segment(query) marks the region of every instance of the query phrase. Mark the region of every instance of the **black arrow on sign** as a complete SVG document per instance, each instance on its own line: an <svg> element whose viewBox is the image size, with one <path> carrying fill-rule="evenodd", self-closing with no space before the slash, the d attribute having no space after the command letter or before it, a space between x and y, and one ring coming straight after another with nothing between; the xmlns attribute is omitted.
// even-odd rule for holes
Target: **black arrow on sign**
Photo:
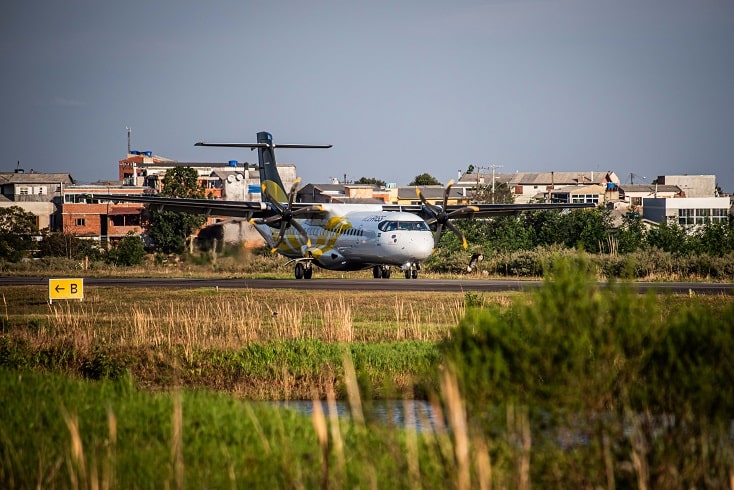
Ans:
<svg viewBox="0 0 734 490"><path fill-rule="evenodd" d="M65 290L65 288L61 287L59 286L61 285L57 285L55 288L55 290L57 293L61 290Z"/></svg>

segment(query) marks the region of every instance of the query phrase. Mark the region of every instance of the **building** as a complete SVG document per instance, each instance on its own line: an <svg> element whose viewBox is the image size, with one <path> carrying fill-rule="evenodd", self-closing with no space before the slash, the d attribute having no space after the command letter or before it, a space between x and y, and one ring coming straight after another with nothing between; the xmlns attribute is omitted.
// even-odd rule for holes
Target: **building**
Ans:
<svg viewBox="0 0 734 490"><path fill-rule="evenodd" d="M698 225L713 222L727 222L729 216L731 203L729 197L676 197L672 198L643 198L644 217L657 223L676 223L682 226Z"/></svg>
<svg viewBox="0 0 734 490"><path fill-rule="evenodd" d="M662 198L685 197L683 192L678 186L672 185L640 184L619 184L619 205L614 207L633 208L641 211L643 199L657 197Z"/></svg>
<svg viewBox="0 0 734 490"><path fill-rule="evenodd" d="M297 192L297 202L322 203L366 203L377 204L392 203L392 195L397 195L397 188L395 187L382 189L379 185L359 184L348 184L333 183L329 184L307 184Z"/></svg>
<svg viewBox="0 0 734 490"><path fill-rule="evenodd" d="M683 193L685 197L713 197L717 196L716 175L665 175L657 177L656 181L658 185L670 185L679 187Z"/></svg>
<svg viewBox="0 0 734 490"><path fill-rule="evenodd" d="M595 185L607 188L608 184L618 185L620 181L617 175L612 171L601 172L597 171L585 171L557 172L553 171L533 173L529 172L503 173L489 174L485 173L467 174L461 175L456 186L469 188L469 194L472 188L489 186L500 183L508 185L516 203L547 202L550 198L550 192L561 187Z"/></svg>
<svg viewBox="0 0 734 490"><path fill-rule="evenodd" d="M112 243L131 232L135 234L141 234L143 230L145 209L142 204L119 201L99 200L90 198L92 194L132 195L152 194L152 189L144 187L125 186L118 182L66 186L64 190L62 209L62 231L80 237L86 237L96 239L103 243Z"/></svg>
<svg viewBox="0 0 734 490"><path fill-rule="evenodd" d="M19 206L27 212L34 214L36 218L36 225L39 230L47 229L55 232L61 228L61 216L60 209L63 193L66 187L75 182L69 173L42 173L32 170L27 173L18 166L14 172L0 172L0 207Z"/></svg>
<svg viewBox="0 0 734 490"><path fill-rule="evenodd" d="M393 204L406 205L411 205L420 204L421 200L416 191L419 190L428 203L442 205L446 188L441 185L433 185L429 186L398 186L397 199ZM450 189L447 201L447 205L464 204L469 204L472 199L471 190L466 187L454 186Z"/></svg>
<svg viewBox="0 0 734 490"><path fill-rule="evenodd" d="M150 152L139 152L133 151L124 159L119 161L119 177L124 185L141 187L146 186L159 193L163 187L163 180L167 171L175 167L191 167L197 172L199 185L204 191L206 197L217 199L234 200L260 200L260 181L257 166L247 162L241 163L235 160L224 162L180 162L154 155ZM277 164L278 170L286 190L290 189L296 179L296 167L292 164Z"/></svg>
<svg viewBox="0 0 734 490"><path fill-rule="evenodd" d="M612 185L594 185L572 186L566 186L554 189L549 191L550 198L550 202L555 203L592 203L596 205L600 205L617 198L616 188Z"/></svg>

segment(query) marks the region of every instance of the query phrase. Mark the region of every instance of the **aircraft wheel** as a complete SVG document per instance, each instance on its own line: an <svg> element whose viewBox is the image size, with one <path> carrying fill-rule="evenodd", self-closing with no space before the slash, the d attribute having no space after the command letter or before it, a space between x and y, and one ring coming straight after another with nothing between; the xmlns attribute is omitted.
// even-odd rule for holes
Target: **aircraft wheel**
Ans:
<svg viewBox="0 0 734 490"><path fill-rule="evenodd" d="M302 276L306 279L311 279L313 274L313 268L311 267L307 267L304 271L304 276Z"/></svg>
<svg viewBox="0 0 734 490"><path fill-rule="evenodd" d="M411 272L408 268L404 273L406 279L410 279L411 277Z"/></svg>
<svg viewBox="0 0 734 490"><path fill-rule="evenodd" d="M295 266L294 273L296 279L302 279L304 276L304 268L303 264L299 263L298 262Z"/></svg>
<svg viewBox="0 0 734 490"><path fill-rule="evenodd" d="M381 275L383 279L389 279L391 275L391 271L389 268L386 268L382 269Z"/></svg>
<svg viewBox="0 0 734 490"><path fill-rule="evenodd" d="M382 271L381 267L376 265L376 266L373 267L373 278L377 279L381 277L382 277Z"/></svg>
<svg viewBox="0 0 734 490"><path fill-rule="evenodd" d="M418 271L415 269L414 268L411 272L411 275L412 279L417 279L418 275Z"/></svg>

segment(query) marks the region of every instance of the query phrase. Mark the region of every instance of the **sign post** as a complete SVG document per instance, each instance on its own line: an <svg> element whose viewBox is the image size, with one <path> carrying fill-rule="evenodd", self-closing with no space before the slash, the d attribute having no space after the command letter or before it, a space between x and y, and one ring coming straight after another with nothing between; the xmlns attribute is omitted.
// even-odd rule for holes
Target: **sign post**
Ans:
<svg viewBox="0 0 734 490"><path fill-rule="evenodd" d="M83 278L67 278L63 279L49 279L49 305L56 299L77 299L82 302L84 295Z"/></svg>

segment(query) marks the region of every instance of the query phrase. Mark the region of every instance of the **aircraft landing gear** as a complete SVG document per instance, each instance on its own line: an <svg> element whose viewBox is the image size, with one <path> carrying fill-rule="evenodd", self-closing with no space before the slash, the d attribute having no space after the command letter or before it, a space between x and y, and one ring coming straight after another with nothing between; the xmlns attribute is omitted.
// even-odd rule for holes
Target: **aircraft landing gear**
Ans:
<svg viewBox="0 0 734 490"><path fill-rule="evenodd" d="M377 279L381 278L385 279L389 279L391 274L390 266L386 266L374 265L373 268L373 278Z"/></svg>
<svg viewBox="0 0 734 490"><path fill-rule="evenodd" d="M295 264L294 273L295 279L311 279L313 274L313 268L310 262L303 263L299 262Z"/></svg>
<svg viewBox="0 0 734 490"><path fill-rule="evenodd" d="M420 265L416 263L411 263L413 264L407 264L403 266L404 270L404 274L406 279L417 279L418 277L418 270L420 270Z"/></svg>

